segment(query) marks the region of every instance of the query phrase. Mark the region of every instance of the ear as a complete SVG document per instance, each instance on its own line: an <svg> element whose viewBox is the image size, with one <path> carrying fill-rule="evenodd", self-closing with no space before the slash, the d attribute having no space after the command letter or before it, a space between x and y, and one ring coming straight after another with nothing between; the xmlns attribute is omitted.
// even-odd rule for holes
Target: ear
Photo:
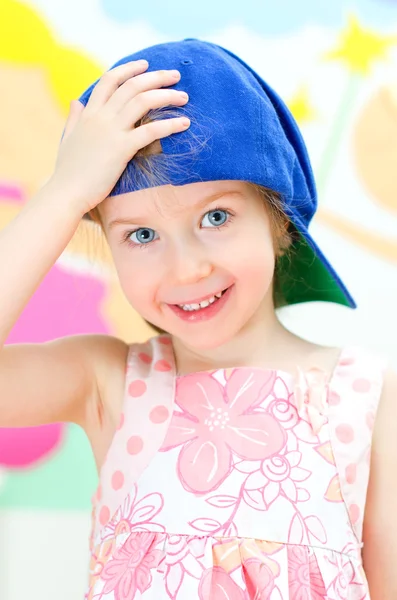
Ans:
<svg viewBox="0 0 397 600"><path fill-rule="evenodd" d="M279 225L277 234L276 245L276 257L280 257L283 256L293 243L293 230L291 229L291 225L288 219L286 219L281 223Z"/></svg>

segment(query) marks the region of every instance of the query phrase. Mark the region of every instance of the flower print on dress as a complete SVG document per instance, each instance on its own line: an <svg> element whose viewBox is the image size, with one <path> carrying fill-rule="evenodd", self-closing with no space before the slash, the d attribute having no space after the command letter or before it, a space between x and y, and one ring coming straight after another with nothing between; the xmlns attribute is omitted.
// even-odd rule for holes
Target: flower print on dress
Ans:
<svg viewBox="0 0 397 600"><path fill-rule="evenodd" d="M214 377L206 373L200 373L178 379L176 399L182 413L174 412L162 451L167 451L183 444L178 460L178 476L184 488L191 492L203 494L217 489L233 469L233 453L244 460L263 460L279 453L287 440L284 430L273 416L255 409L268 392L270 374L248 369L235 369L223 387Z"/></svg>
<svg viewBox="0 0 397 600"><path fill-rule="evenodd" d="M92 548L89 566L89 587L84 600L94 600L95 596L94 591L98 580L99 582L104 567L113 554L115 547L115 538L103 542L95 548Z"/></svg>
<svg viewBox="0 0 397 600"><path fill-rule="evenodd" d="M326 600L328 596L317 560L312 550L305 546L287 545L288 565L288 577L290 600Z"/></svg>
<svg viewBox="0 0 397 600"><path fill-rule="evenodd" d="M141 531L146 530L154 532L164 532L164 526L152 521L161 511L164 505L164 500L162 494L154 492L142 497L139 501L137 498L138 492L137 484L134 484L130 493L126 497L122 505L120 506L115 515L106 525L103 529L101 539L105 540L111 537L129 533L135 530Z"/></svg>
<svg viewBox="0 0 397 600"><path fill-rule="evenodd" d="M340 479L338 472L332 476L332 477L325 491L324 496L325 499L330 502L343 502ZM322 444L321 444L314 448L318 455L322 457L327 463L335 467L336 467L335 459L332 448L331 443L328 441ZM355 465L351 465L350 468L355 468Z"/></svg>
<svg viewBox="0 0 397 600"><path fill-rule="evenodd" d="M244 500L251 506L260 510L267 510L270 506L281 494L293 503L310 500L310 492L304 488L296 485L308 479L312 475L311 471L299 467L303 455L298 451L292 452L287 452L283 455L279 454L263 461L242 461L234 466L238 471L249 474L244 487Z"/></svg>
<svg viewBox="0 0 397 600"><path fill-rule="evenodd" d="M143 532L139 533L135 532L129 536L127 540L120 549L115 550L114 556L104 567L102 571L101 577L105 584L102 592L103 596L113 591L115 600L134 600L138 591L140 597L150 586L152 582L152 578L151 569L156 568L163 554L162 550L154 549L158 541L158 534Z"/></svg>
<svg viewBox="0 0 397 600"><path fill-rule="evenodd" d="M253 558L243 562L242 568L243 570L243 577L245 581L247 599L252 600L268 600L271 596L271 594L275 586L274 576L269 566L265 563Z"/></svg>
<svg viewBox="0 0 397 600"><path fill-rule="evenodd" d="M177 600L179 591L183 583L185 576L195 578L199 581L204 570L204 566L200 560L204 558L205 550L205 538L190 537L181 535L169 535L166 544L166 552L164 557L160 563L158 571L164 573L167 595L173 600Z"/></svg>
<svg viewBox="0 0 397 600"><path fill-rule="evenodd" d="M308 415L306 404L301 405L301 397L296 395L297 388L291 391L285 378L287 376L278 374L275 380L273 388L262 403L261 408L276 418L286 431L287 437L287 447L289 451L294 451L298 450L299 442L314 444L319 444L318 432L314 431Z"/></svg>
<svg viewBox="0 0 397 600"><path fill-rule="evenodd" d="M297 404L298 410L301 415L304 409L313 430L316 435L320 432L323 426L328 420L325 415L327 403L328 389L328 378L326 372L317 368L308 369L305 373L298 367L298 376L294 391L295 399Z"/></svg>
<svg viewBox="0 0 397 600"><path fill-rule="evenodd" d="M273 579L277 578L280 574L280 565L275 555L284 549L284 544L244 538L234 538L230 539L220 538L213 544L213 562L215 566L221 567L229 574L236 570L241 569L242 563L246 563L250 560L255 559L258 563L266 565L272 575Z"/></svg>
<svg viewBox="0 0 397 600"><path fill-rule="evenodd" d="M357 545L352 542L343 548L341 553L333 553L332 558L328 558L328 563L334 567L334 574L328 589L328 595L332 589L333 596L338 600L350 600L353 588L355 592L354 598L358 600L369 600L367 580L362 566L360 562L359 556L352 561L350 557L357 553ZM359 548L358 553L361 553Z"/></svg>
<svg viewBox="0 0 397 600"><path fill-rule="evenodd" d="M200 582L199 589L199 600L247 600L244 592L224 569L220 567L212 567L205 571Z"/></svg>

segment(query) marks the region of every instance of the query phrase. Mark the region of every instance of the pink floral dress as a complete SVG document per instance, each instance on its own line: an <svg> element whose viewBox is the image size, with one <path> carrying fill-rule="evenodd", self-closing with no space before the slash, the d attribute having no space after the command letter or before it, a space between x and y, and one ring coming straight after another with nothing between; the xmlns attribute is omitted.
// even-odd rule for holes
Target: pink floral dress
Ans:
<svg viewBox="0 0 397 600"><path fill-rule="evenodd" d="M363 516L368 482L371 436L383 378L383 364L355 347L343 350L330 382L319 369L293 375L286 372L243 367L176 376L171 339L162 335L145 343L129 347L123 415L100 475L100 484L94 498L90 577L86 600L322 600L370 600L361 558Z"/></svg>

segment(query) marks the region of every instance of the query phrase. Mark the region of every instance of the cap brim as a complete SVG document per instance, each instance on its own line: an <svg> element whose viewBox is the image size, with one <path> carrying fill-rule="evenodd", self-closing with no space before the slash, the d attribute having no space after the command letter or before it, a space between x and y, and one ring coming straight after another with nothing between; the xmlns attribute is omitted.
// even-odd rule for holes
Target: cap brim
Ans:
<svg viewBox="0 0 397 600"><path fill-rule="evenodd" d="M319 301L332 302L356 309L356 303L341 280L310 235L306 227L294 216L293 220L299 239L294 242L290 252L280 258L277 266L278 287L280 294L278 305L287 305L313 301Z"/></svg>

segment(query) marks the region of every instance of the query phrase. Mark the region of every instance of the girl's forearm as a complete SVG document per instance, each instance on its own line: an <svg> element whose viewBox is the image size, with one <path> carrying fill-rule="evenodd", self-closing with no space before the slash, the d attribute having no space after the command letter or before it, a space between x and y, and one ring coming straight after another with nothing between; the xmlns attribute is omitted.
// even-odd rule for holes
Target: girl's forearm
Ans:
<svg viewBox="0 0 397 600"><path fill-rule="evenodd" d="M6 339L29 300L48 272L64 250L73 236L83 215L80 207L53 181L49 181L25 206L14 220L0 232L0 349L4 344Z"/></svg>

